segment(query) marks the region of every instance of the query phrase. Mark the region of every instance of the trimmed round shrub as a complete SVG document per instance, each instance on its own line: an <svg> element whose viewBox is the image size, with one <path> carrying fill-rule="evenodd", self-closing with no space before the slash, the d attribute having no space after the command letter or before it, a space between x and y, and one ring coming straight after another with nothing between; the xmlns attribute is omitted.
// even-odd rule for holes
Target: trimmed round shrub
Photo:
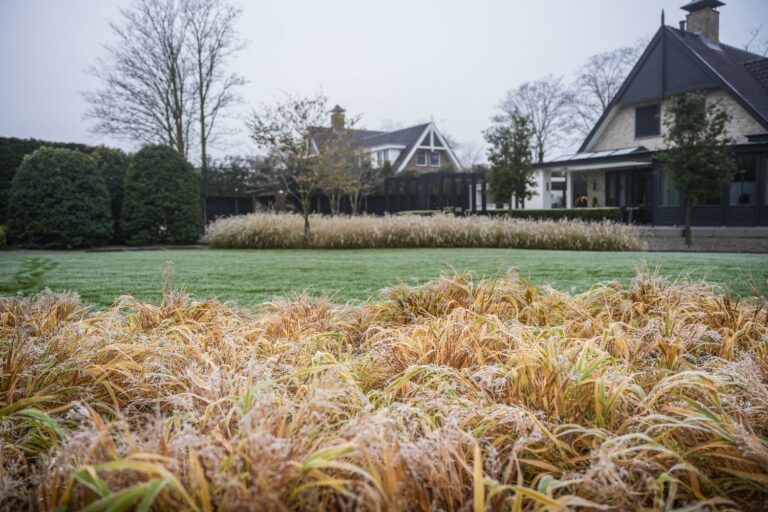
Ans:
<svg viewBox="0 0 768 512"><path fill-rule="evenodd" d="M74 150L43 147L25 157L12 181L9 203L9 232L13 240L22 247L37 248L78 248L102 245L110 240L112 233L112 222L109 197L103 177L98 172L94 161L90 156Z"/></svg>
<svg viewBox="0 0 768 512"><path fill-rule="evenodd" d="M150 145L144 147L133 156L125 178L123 212L124 228L128 244L135 245L162 244L180 244L193 243L200 237L202 229L202 205L199 175L187 161L178 152L167 146Z"/></svg>
<svg viewBox="0 0 768 512"><path fill-rule="evenodd" d="M94 150L91 155L94 160L99 173L101 174L105 181L111 204L111 212L113 223L113 233L112 242L118 244L125 243L125 235L122 228L123 221L122 216L122 210L124 198L124 186L125 178L130 162L130 156L121 150L101 146Z"/></svg>

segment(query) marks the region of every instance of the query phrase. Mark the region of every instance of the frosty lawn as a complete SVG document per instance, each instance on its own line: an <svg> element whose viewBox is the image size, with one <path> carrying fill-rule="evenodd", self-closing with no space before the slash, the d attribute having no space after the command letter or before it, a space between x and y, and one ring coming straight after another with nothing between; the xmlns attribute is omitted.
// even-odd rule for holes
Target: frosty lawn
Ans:
<svg viewBox="0 0 768 512"><path fill-rule="evenodd" d="M423 283L453 269L460 271L469 270L481 275L494 275L513 266L536 283L548 283L563 291L583 291L599 281L617 280L627 283L634 274L636 266L645 262L660 269L661 274L674 277L685 274L723 284L740 296L751 295L749 280L753 279L765 289L768 272L768 259L765 255L650 253L608 253L483 249L376 249L372 250L179 250L123 252L18 252L0 253L0 294L15 293L21 287L49 287L55 290L76 290L85 302L107 306L120 295L131 294L142 300L156 300L160 295L162 266L171 261L173 273L172 286L184 288L195 297L216 297L247 305L306 290L315 295L333 295L338 302L362 301L378 297L379 290L396 282ZM23 274L15 276L34 257L57 265L36 281Z"/></svg>

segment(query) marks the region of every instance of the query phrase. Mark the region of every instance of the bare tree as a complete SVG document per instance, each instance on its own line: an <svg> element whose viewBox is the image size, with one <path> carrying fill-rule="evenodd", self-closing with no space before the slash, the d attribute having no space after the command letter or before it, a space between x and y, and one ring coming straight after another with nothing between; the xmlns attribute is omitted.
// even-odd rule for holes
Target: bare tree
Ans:
<svg viewBox="0 0 768 512"><path fill-rule="evenodd" d="M182 15L181 3L173 0L135 0L128 9L120 9L122 23L109 23L117 38L115 44L106 47L108 58L99 60L90 73L103 81L103 88L83 95L91 106L85 117L96 120L93 132L118 136L145 143L165 143L187 156L191 121L195 111L193 88L193 66L186 49L187 20Z"/></svg>
<svg viewBox="0 0 768 512"><path fill-rule="evenodd" d="M571 96L574 115L572 119L574 128L584 136L588 135L599 118L606 109L622 85L645 46L645 41L637 45L624 47L591 56L579 72L574 84Z"/></svg>
<svg viewBox="0 0 768 512"><path fill-rule="evenodd" d="M327 113L326 98L320 94L310 97L287 96L284 100L273 105L265 105L252 113L248 125L251 137L256 144L278 160L277 172L288 193L296 199L300 205L304 221L304 242L308 244L310 232L310 223L309 218L312 198L321 188L325 167L317 164L317 149L313 141L313 133L315 128L321 125Z"/></svg>
<svg viewBox="0 0 768 512"><path fill-rule="evenodd" d="M109 23L118 41L106 47L108 57L99 60L89 72L103 81L103 88L84 94L90 106L86 116L96 122L92 131L126 138L143 143L165 143L187 157L193 144L191 136L197 134L204 177L207 167L209 142L216 136L217 120L225 110L236 102L235 88L243 83L243 78L225 71L228 58L242 47L235 34L235 21L241 10L223 0L133 0L129 7L120 10L121 21Z"/></svg>
<svg viewBox="0 0 768 512"><path fill-rule="evenodd" d="M484 147L476 142L471 142L467 143L459 143L455 150L459 154L456 156L464 169L471 170L483 163L485 151Z"/></svg>
<svg viewBox="0 0 768 512"><path fill-rule="evenodd" d="M188 30L187 45L194 68L194 84L197 106L197 131L200 153L201 171L203 182L207 180L208 160L208 146L216 137L217 121L220 115L232 106L239 102L239 98L234 90L245 83L244 78L236 74L226 72L226 66L229 58L244 47L244 43L237 38L235 23L241 12L240 8L224 0L183 0L183 16L188 22Z"/></svg>
<svg viewBox="0 0 768 512"><path fill-rule="evenodd" d="M509 124L516 115L521 115L529 119L532 125L534 149L539 160L543 159L546 151L552 147L562 145L562 139L566 137L570 121L568 110L571 103L571 94L563 84L563 77L549 75L535 81L524 83L515 89L508 91L505 97L498 106L502 113L493 119L499 123ZM561 139L554 142L555 136Z"/></svg>
<svg viewBox="0 0 768 512"><path fill-rule="evenodd" d="M355 166L351 170L351 179L348 184L346 192L351 206L353 215L357 215L361 210L363 199L383 185L385 179L394 175L394 170L388 160L383 166L375 169L372 164L371 155L361 150Z"/></svg>
<svg viewBox="0 0 768 512"><path fill-rule="evenodd" d="M319 169L321 180L320 184L329 202L332 215L338 215L341 210L341 200L350 190L354 188L357 175L356 170L360 165L363 154L363 149L352 132L357 122L357 118L352 120L346 120L344 127L336 126L332 128L317 128L313 130L313 143L316 149L315 164Z"/></svg>
<svg viewBox="0 0 768 512"><path fill-rule="evenodd" d="M749 30L748 33L750 38L744 46L745 50L768 58L768 38L761 36L763 30L763 26L762 24Z"/></svg>

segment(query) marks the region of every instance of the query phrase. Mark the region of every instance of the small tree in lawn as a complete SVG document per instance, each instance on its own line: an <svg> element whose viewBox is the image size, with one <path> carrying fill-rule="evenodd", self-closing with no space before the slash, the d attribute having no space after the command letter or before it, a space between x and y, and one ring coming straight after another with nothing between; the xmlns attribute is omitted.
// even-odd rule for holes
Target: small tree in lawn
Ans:
<svg viewBox="0 0 768 512"><path fill-rule="evenodd" d="M707 103L704 96L692 93L676 97L670 101L664 123L666 128L664 139L668 149L658 157L663 168L670 172L677 187L683 193L685 200L685 237L686 245L691 246L691 229L692 207L695 202L710 195L713 190L719 191L730 182L737 169L736 161L730 153L728 146L734 142L727 134L727 125L732 117L717 102Z"/></svg>
<svg viewBox="0 0 768 512"><path fill-rule="evenodd" d="M312 139L314 129L322 124L327 113L326 98L319 94L313 97L295 97L289 96L283 101L271 106L266 105L253 112L248 123L251 137L258 146L264 149L279 162L277 173L286 190L300 205L304 222L304 244L309 242L310 226L309 217L312 197L320 191L324 176L325 166L318 165L317 152Z"/></svg>
<svg viewBox="0 0 768 512"><path fill-rule="evenodd" d="M490 146L488 153L490 168L489 187L496 202L504 202L509 199L509 210L513 209L513 196L518 207L524 207L525 201L533 196L530 187L535 184L533 179L532 152L531 144L533 132L530 122L527 117L523 116L516 112L511 117L509 125L496 127L486 132L485 137Z"/></svg>

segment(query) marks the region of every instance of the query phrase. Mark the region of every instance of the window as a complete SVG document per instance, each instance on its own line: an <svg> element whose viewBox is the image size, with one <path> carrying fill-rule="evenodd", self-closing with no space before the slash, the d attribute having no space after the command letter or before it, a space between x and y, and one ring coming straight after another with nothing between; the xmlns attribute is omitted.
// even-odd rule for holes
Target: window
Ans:
<svg viewBox="0 0 768 512"><path fill-rule="evenodd" d="M703 197L696 198L694 201L694 206L717 206L721 204L722 196L722 191L717 189L709 189Z"/></svg>
<svg viewBox="0 0 768 512"><path fill-rule="evenodd" d="M636 108L635 137L637 138L657 136L661 133L660 104L655 104Z"/></svg>
<svg viewBox="0 0 768 512"><path fill-rule="evenodd" d="M416 155L416 165L419 166L425 166L427 165L426 152L427 151L421 150L417 150Z"/></svg>
<svg viewBox="0 0 768 512"><path fill-rule="evenodd" d="M752 206L756 204L757 155L749 155L738 158L737 172L732 179L729 190L729 204L732 206Z"/></svg>
<svg viewBox="0 0 768 512"><path fill-rule="evenodd" d="M431 145L431 133L427 133L425 137L422 141L420 145L423 147L430 147Z"/></svg>
<svg viewBox="0 0 768 512"><path fill-rule="evenodd" d="M679 194L674 181L674 178L671 171L667 169L663 169L659 172L660 176L660 200L659 207L679 207Z"/></svg>
<svg viewBox="0 0 768 512"><path fill-rule="evenodd" d="M430 166L437 167L441 166L440 165L440 155L437 151L432 151L430 154Z"/></svg>
<svg viewBox="0 0 768 512"><path fill-rule="evenodd" d="M383 151L378 151L376 154L377 160L377 164L380 168L381 167L384 165L384 153Z"/></svg>

